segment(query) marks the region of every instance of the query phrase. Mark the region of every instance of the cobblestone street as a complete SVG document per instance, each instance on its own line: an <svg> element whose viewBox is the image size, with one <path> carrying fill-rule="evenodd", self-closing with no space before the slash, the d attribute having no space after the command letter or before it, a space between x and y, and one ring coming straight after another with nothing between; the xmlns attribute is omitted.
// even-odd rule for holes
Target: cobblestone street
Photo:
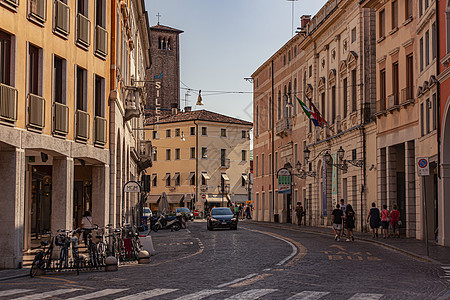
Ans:
<svg viewBox="0 0 450 300"><path fill-rule="evenodd" d="M121 266L118 272L83 272L78 276L72 273L52 274L34 278L24 277L0 282L0 298L5 299L91 299L95 298L114 299L269 299L449 299L450 283L445 276L445 269L440 264L422 261L399 252L387 249L378 245L358 240L354 242L335 242L331 235L326 235L286 226L270 226L266 224L241 222L237 231L219 230L207 231L205 221L188 222L188 229L175 232L164 230L151 234L156 252L148 265L129 264Z"/></svg>

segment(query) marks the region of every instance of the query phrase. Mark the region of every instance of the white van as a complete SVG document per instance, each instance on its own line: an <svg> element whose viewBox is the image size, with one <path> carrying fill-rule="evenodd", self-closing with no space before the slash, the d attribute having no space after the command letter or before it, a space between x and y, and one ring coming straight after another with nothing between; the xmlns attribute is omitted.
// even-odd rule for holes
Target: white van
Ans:
<svg viewBox="0 0 450 300"><path fill-rule="evenodd" d="M144 207L143 210L143 216L146 217L147 217L151 218L152 216L152 212L150 208L146 207Z"/></svg>

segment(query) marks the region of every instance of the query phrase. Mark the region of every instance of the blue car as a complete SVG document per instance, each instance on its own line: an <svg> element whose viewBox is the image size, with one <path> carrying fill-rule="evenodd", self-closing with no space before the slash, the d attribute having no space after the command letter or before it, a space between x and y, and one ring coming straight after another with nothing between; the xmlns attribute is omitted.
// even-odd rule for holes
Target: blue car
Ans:
<svg viewBox="0 0 450 300"><path fill-rule="evenodd" d="M224 207L220 207L218 208L213 208L210 215L207 219L207 228L208 230L212 230L215 228L229 228L236 231L237 227L238 219L231 210L230 208Z"/></svg>

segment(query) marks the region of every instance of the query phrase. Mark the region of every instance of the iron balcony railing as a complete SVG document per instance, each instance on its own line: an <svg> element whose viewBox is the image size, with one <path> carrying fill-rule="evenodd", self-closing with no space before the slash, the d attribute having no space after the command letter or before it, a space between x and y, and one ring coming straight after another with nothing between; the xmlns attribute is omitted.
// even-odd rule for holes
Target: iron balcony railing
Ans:
<svg viewBox="0 0 450 300"><path fill-rule="evenodd" d="M13 122L17 121L17 97L18 93L16 88L0 83L0 119L4 121Z"/></svg>
<svg viewBox="0 0 450 300"><path fill-rule="evenodd" d="M28 126L37 129L41 130L44 126L45 120L44 113L45 115L45 100L43 97L29 93L28 96Z"/></svg>
<svg viewBox="0 0 450 300"><path fill-rule="evenodd" d="M54 134L56 134L65 136L68 132L68 124L69 110L68 106L61 103L55 102L53 107L54 111L54 119L53 130Z"/></svg>

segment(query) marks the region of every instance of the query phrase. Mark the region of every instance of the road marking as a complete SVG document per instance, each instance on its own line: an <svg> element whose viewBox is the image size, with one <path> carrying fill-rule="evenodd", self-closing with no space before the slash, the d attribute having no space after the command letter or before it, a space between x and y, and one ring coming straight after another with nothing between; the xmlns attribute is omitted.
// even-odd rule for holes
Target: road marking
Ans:
<svg viewBox="0 0 450 300"><path fill-rule="evenodd" d="M13 295L17 294L24 293L32 291L32 289L11 289L13 290L0 291L0 297L10 296Z"/></svg>
<svg viewBox="0 0 450 300"><path fill-rule="evenodd" d="M128 290L129 289L105 289L100 291L99 291L83 295L67 299L65 300L76 300L91 299L103 297L117 293Z"/></svg>
<svg viewBox="0 0 450 300"><path fill-rule="evenodd" d="M287 299L290 300L314 300L319 299L330 293L328 292L309 291L304 291L302 292L297 294Z"/></svg>
<svg viewBox="0 0 450 300"><path fill-rule="evenodd" d="M257 273L253 273L253 274L248 275L242 278L236 279L230 282L221 284L216 287L221 288L222 288L239 282L244 280L249 279L258 275Z"/></svg>
<svg viewBox="0 0 450 300"><path fill-rule="evenodd" d="M254 277L250 279L237 283L230 286L231 288L247 286L248 285L253 284L257 282L266 278L267 277L272 276L272 274L265 273Z"/></svg>
<svg viewBox="0 0 450 300"><path fill-rule="evenodd" d="M158 296L173 292L179 290L177 289L154 289L152 290L146 291L132 295L127 296L119 298L116 298L116 300L130 300L147 299Z"/></svg>
<svg viewBox="0 0 450 300"><path fill-rule="evenodd" d="M225 300L250 300L257 299L263 296L273 292L278 291L275 289L254 289L239 293L228 298Z"/></svg>
<svg viewBox="0 0 450 300"><path fill-rule="evenodd" d="M383 295L382 294L378 294L362 293L358 293L353 296L354 297L349 298L349 300L376 300L380 299Z"/></svg>
<svg viewBox="0 0 450 300"><path fill-rule="evenodd" d="M206 289L199 292L183 296L176 299L177 300L191 300L202 299L207 297L218 293L225 292L225 290L210 290Z"/></svg>
<svg viewBox="0 0 450 300"><path fill-rule="evenodd" d="M51 297L72 292L78 291L81 289L74 288L72 289L60 289L47 292L40 293L26 296L18 298L13 299L15 300L19 300L38 299L42 299Z"/></svg>

